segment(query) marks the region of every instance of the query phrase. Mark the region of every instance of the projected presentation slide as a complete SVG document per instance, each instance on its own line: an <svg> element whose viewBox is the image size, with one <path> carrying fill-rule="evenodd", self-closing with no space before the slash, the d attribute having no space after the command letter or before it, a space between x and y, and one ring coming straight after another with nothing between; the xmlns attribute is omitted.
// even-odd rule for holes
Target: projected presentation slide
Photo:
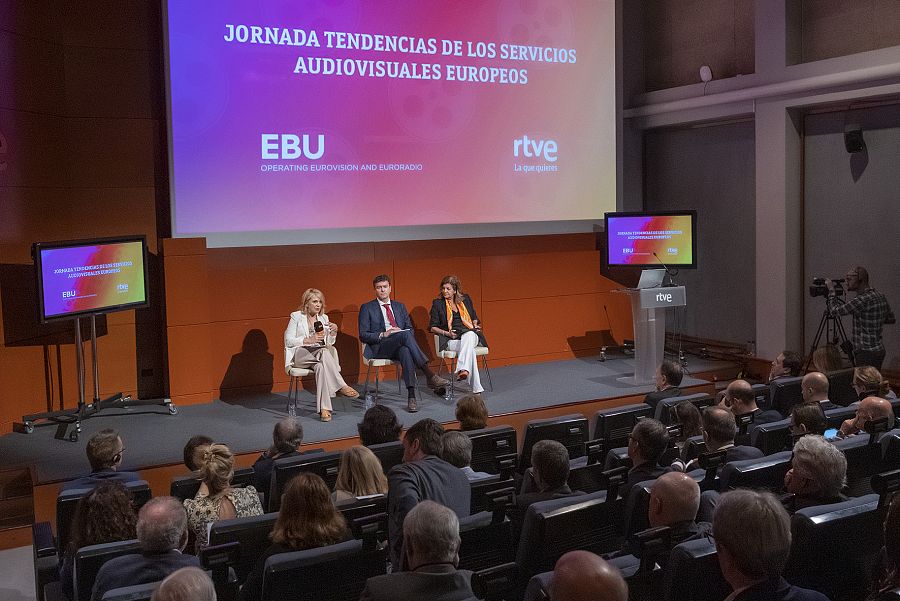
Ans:
<svg viewBox="0 0 900 601"><path fill-rule="evenodd" d="M56 248L38 248L44 319L58 318L75 314L98 312L124 306L141 305L146 303L144 252L142 240L124 242L71 246Z"/></svg>
<svg viewBox="0 0 900 601"><path fill-rule="evenodd" d="M604 212L615 210L615 0L471 0L366 2L359 0L325 0L248 2L244 0L180 0L168 2L166 13L174 235L179 236L295 230L303 231L602 219Z"/></svg>
<svg viewBox="0 0 900 601"><path fill-rule="evenodd" d="M693 221L694 217L690 214L674 215L608 216L606 220L608 248L608 261L610 265L653 265L660 266L660 262L672 267L684 267L695 266Z"/></svg>

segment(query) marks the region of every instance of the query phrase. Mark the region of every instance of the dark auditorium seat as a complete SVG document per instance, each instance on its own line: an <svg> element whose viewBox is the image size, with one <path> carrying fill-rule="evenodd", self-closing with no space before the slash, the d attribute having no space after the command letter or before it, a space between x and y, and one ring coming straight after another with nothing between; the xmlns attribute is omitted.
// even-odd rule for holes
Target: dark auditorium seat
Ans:
<svg viewBox="0 0 900 601"><path fill-rule="evenodd" d="M588 439L588 421L582 414L570 414L554 418L531 420L526 424L522 448L518 468L519 472L524 472L531 464L531 452L535 443L541 440L549 439L558 441L568 449L570 460L586 455L585 444Z"/></svg>
<svg viewBox="0 0 900 601"><path fill-rule="evenodd" d="M770 400L771 408L776 410L784 416L789 416L793 406L803 402L801 384L802 380L802 376L790 377L778 378L770 383Z"/></svg>
<svg viewBox="0 0 900 601"><path fill-rule="evenodd" d="M341 455L340 451L325 453L320 453L290 457L275 460L272 471L272 478L268 495L268 512L278 511L280 507L281 496L288 481L297 474L304 471L314 473L322 477L328 487L333 490L336 481Z"/></svg>
<svg viewBox="0 0 900 601"><path fill-rule="evenodd" d="M674 547L670 555L663 577L663 589L665 593L664 601L722 601L731 593L731 589L722 574L719 566L715 544L711 538L705 538L684 542Z"/></svg>
<svg viewBox="0 0 900 601"><path fill-rule="evenodd" d="M273 555L265 561L262 601L286 601L358 599L368 578L384 574L386 570L386 557L383 550L365 548L361 540L352 540L320 548Z"/></svg>
<svg viewBox="0 0 900 601"><path fill-rule="evenodd" d="M549 593L550 585L553 575L553 571L547 571L536 574L529 579L526 586L523 601L548 601L550 598Z"/></svg>
<svg viewBox="0 0 900 601"><path fill-rule="evenodd" d="M493 498L499 494L505 494L510 495L514 493L515 489L515 481L512 479L501 480L499 476L476 481L470 483L471 489L471 513L474 514L483 511L493 511Z"/></svg>
<svg viewBox="0 0 900 601"><path fill-rule="evenodd" d="M649 480L639 483L632 487L627 498L623 499L624 505L623 514L623 534L626 539L636 533L644 530L649 527L648 516L651 488L654 480Z"/></svg>
<svg viewBox="0 0 900 601"><path fill-rule="evenodd" d="M764 383L756 383L751 385L752 390L758 407L766 410L770 408L770 392L769 385Z"/></svg>
<svg viewBox="0 0 900 601"><path fill-rule="evenodd" d="M512 523L500 512L493 512L484 511L459 519L461 544L459 551L459 568L475 571L486 569L509 562L513 561L515 557L515 544L513 540Z"/></svg>
<svg viewBox="0 0 900 601"><path fill-rule="evenodd" d="M516 431L512 426L502 425L492 427L464 432L470 439L473 444L471 466L474 470L489 473L497 473L496 457L517 453L517 436Z"/></svg>
<svg viewBox="0 0 900 601"><path fill-rule="evenodd" d="M796 512L791 518L792 540L790 556L785 571L785 576L791 583L804 588L812 588L825 594L832 601L856 601L866 598L871 582L871 571L882 544L882 521L878 510L879 496L872 494L835 504L804 508Z"/></svg>
<svg viewBox="0 0 900 601"><path fill-rule="evenodd" d="M370 445L368 447L378 458L381 463L384 473L387 475L391 468L402 463L403 451L402 442L398 440L389 442Z"/></svg>
<svg viewBox="0 0 900 601"><path fill-rule="evenodd" d="M856 412L856 407L841 407L839 408L831 409L824 412L826 419L827 427L832 428L840 428L841 424L846 420L854 417Z"/></svg>
<svg viewBox="0 0 900 601"><path fill-rule="evenodd" d="M170 495L177 498L182 501L190 498L194 498L200 486L200 480L193 475L186 475L173 478L170 485ZM238 488L242 488L252 484L254 479L254 471L252 467L236 468L232 480L232 487ZM265 493L265 490L257 492Z"/></svg>
<svg viewBox="0 0 900 601"><path fill-rule="evenodd" d="M106 592L102 597L101 601L150 601L154 592L159 586L161 581L151 583L135 585L113 589Z"/></svg>
<svg viewBox="0 0 900 601"><path fill-rule="evenodd" d="M75 598L71 601L90 601L93 586L100 568L108 561L119 556L135 553L140 553L140 547L137 540L130 540L87 546L76 551L74 559L74 584Z"/></svg>
<svg viewBox="0 0 900 601"><path fill-rule="evenodd" d="M240 543L240 555L233 567L236 573L238 582L243 583L254 566L257 559L271 544L269 536L273 529L278 513L268 513L262 515L220 520L212 524L209 536L209 546L218 546L233 542Z"/></svg>
<svg viewBox="0 0 900 601"><path fill-rule="evenodd" d="M662 399L657 405L654 417L667 426L677 422L677 417L675 413L675 407L680 403L684 401L690 401L702 412L703 408L714 404L715 400L713 396L705 393L696 393L692 394Z"/></svg>
<svg viewBox="0 0 900 601"><path fill-rule="evenodd" d="M56 507L56 534L56 548L63 553L69 542L69 534L72 520L79 500L94 489L88 489L72 489L61 492L57 498ZM133 505L136 512L152 497L148 482L143 479L125 483L126 488L130 491L133 497Z"/></svg>
<svg viewBox="0 0 900 601"><path fill-rule="evenodd" d="M834 441L834 445L843 452L847 460L847 494L851 496L858 496L871 493L870 479L872 475L890 469L891 464L883 461L880 439L888 433L879 433L873 438L868 434L861 434L843 439Z"/></svg>
<svg viewBox="0 0 900 601"><path fill-rule="evenodd" d="M719 475L719 490L723 492L737 488L746 488L765 489L775 492L780 492L784 485L784 477L791 465L792 451L784 451L761 458L731 462L724 465Z"/></svg>
<svg viewBox="0 0 900 601"><path fill-rule="evenodd" d="M845 407L859 400L858 395L853 386L853 379L854 367L840 370L828 372L826 375L829 382L829 387L828 398L832 403Z"/></svg>
<svg viewBox="0 0 900 601"><path fill-rule="evenodd" d="M628 436L639 419L652 416L653 407L645 403L638 403L607 409L598 410L594 415L592 421L594 425L591 435L591 439L602 439L606 441L606 448L622 447L628 445Z"/></svg>
<svg viewBox="0 0 900 601"><path fill-rule="evenodd" d="M755 447L761 450L764 454L768 455L793 448L792 447L791 422L790 418L783 420L755 425L750 430L750 444Z"/></svg>

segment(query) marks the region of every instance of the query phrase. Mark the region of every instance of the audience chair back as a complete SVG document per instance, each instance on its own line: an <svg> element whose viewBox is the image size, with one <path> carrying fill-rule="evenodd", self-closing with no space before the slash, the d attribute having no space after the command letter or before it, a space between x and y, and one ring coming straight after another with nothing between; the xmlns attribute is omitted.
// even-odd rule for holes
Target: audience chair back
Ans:
<svg viewBox="0 0 900 601"><path fill-rule="evenodd" d="M170 486L170 496L183 500L195 497L202 482L193 475L185 475L172 478ZM231 486L237 488L242 488L252 484L254 479L254 472L253 467L235 468ZM264 494L267 491L257 491Z"/></svg>
<svg viewBox="0 0 900 601"><path fill-rule="evenodd" d="M325 547L270 556L265 562L262 601L298 601L311 599L326 601L359 598L368 578L384 574L386 570L386 559L383 550L365 551L361 540L352 540Z"/></svg>
<svg viewBox="0 0 900 601"><path fill-rule="evenodd" d="M629 493L628 498L624 499L624 511L623 534L626 539L636 533L645 530L649 527L648 513L651 490L654 480L650 480L639 483L632 487Z"/></svg>
<svg viewBox="0 0 900 601"><path fill-rule="evenodd" d="M856 412L856 407L839 407L841 408L830 409L824 412L828 428L839 428L845 420L853 418Z"/></svg>
<svg viewBox="0 0 900 601"><path fill-rule="evenodd" d="M778 493L783 489L785 475L791 466L792 451L783 451L761 458L744 460L727 463L722 469L719 475L719 490L723 492L731 489L740 488L766 489Z"/></svg>
<svg viewBox="0 0 900 601"><path fill-rule="evenodd" d="M588 439L588 420L581 414L571 414L560 417L535 420L530 420L526 425L518 469L523 473L531 464L531 452L533 447L538 441L548 439L555 440L566 446L571 460L585 455L585 444Z"/></svg>
<svg viewBox="0 0 900 601"><path fill-rule="evenodd" d="M278 511L280 507L281 496L288 482L296 475L301 472L310 472L319 475L325 482L329 489L333 490L337 477L340 461L341 451L325 453L320 453L290 457L275 460L272 472L272 478L268 498L268 512Z"/></svg>
<svg viewBox="0 0 900 601"><path fill-rule="evenodd" d="M370 497L356 500L350 500L337 504L336 507L343 515L349 524L354 520L368 517L385 512L387 509L387 495L378 495Z"/></svg>
<svg viewBox="0 0 900 601"><path fill-rule="evenodd" d="M885 433L877 434L874 439L868 434L862 434L834 441L834 445L844 453L847 461L847 488L846 493L850 496L859 496L871 493L870 477L879 472L890 468L882 462L882 448L879 443L880 439Z"/></svg>
<svg viewBox="0 0 900 601"><path fill-rule="evenodd" d="M605 439L607 448L627 446L628 442L628 436L639 419L651 416L653 409L645 403L639 403L596 411L592 420L594 425L591 439Z"/></svg>
<svg viewBox="0 0 900 601"><path fill-rule="evenodd" d="M93 488L85 489L72 489L61 492L57 498L56 505L56 530L57 548L62 554L68 546L70 537L70 530L79 500L91 493ZM143 480L124 483L126 487L132 494L134 509L136 513L152 496L148 482Z"/></svg>
<svg viewBox="0 0 900 601"><path fill-rule="evenodd" d="M685 442L683 452L682 450L682 455L685 461L689 461L699 457L701 455L706 452L706 444L702 435L699 435L688 438Z"/></svg>
<svg viewBox="0 0 900 601"><path fill-rule="evenodd" d="M515 560L515 546L511 522L498 514L485 511L459 519L461 543L459 551L459 568L475 571L486 569Z"/></svg>
<svg viewBox="0 0 900 601"><path fill-rule="evenodd" d="M758 383L750 385L754 394L757 406L764 409L768 409L771 407L770 388L768 384L764 383Z"/></svg>
<svg viewBox="0 0 900 601"><path fill-rule="evenodd" d="M525 514L516 560L525 578L544 571L552 570L557 560L567 551L582 549L601 554L620 549L623 540L621 533L623 514L623 502L617 499L608 501L606 490L587 495L557 499L535 503L529 507Z"/></svg>
<svg viewBox="0 0 900 601"><path fill-rule="evenodd" d="M496 457L517 453L517 438L516 431L512 426L504 425L491 427L463 432L468 435L473 445L471 466L474 470L489 473L496 473Z"/></svg>
<svg viewBox="0 0 900 601"><path fill-rule="evenodd" d="M791 423L790 418L784 420L756 425L750 429L750 444L761 450L764 454L768 455L786 450L792 448Z"/></svg>
<svg viewBox="0 0 900 601"><path fill-rule="evenodd" d="M854 368L849 368L826 373L829 383L829 389L828 396L830 401L835 404L845 407L859 400L856 392L853 386L853 380Z"/></svg>
<svg viewBox="0 0 900 601"><path fill-rule="evenodd" d="M835 504L804 508L796 512L791 518L792 542L790 555L784 576L795 585L820 591L832 601L846 601L864 599L868 593L871 582L871 569L881 548L882 530L878 495L872 494Z"/></svg>
<svg viewBox="0 0 900 601"><path fill-rule="evenodd" d="M90 601L93 586L100 568L108 561L119 556L141 552L138 540L131 540L87 546L76 551L74 559L74 584L75 598L71 601Z"/></svg>
<svg viewBox="0 0 900 601"><path fill-rule="evenodd" d="M591 493L606 489L607 483L604 473L604 464L598 463L588 464L581 462L571 466L570 469L567 483L571 490Z"/></svg>
<svg viewBox="0 0 900 601"><path fill-rule="evenodd" d="M381 463L384 473L387 475L391 468L402 463L403 451L402 441L398 440L389 442L370 445L368 449L374 453Z"/></svg>
<svg viewBox="0 0 900 601"><path fill-rule="evenodd" d="M150 601L154 592L162 582L157 580L157 582L135 585L113 589L106 592L102 597L101 601Z"/></svg>
<svg viewBox="0 0 900 601"><path fill-rule="evenodd" d="M257 559L271 544L269 537L279 513L268 513L262 515L220 520L212 524L209 536L209 544L217 546L229 543L236 542L240 545L240 555L233 567L237 576L238 582L243 583L254 566Z"/></svg>
<svg viewBox="0 0 900 601"><path fill-rule="evenodd" d="M667 426L677 422L677 417L675 413L675 407L680 403L684 401L689 401L697 407L702 412L704 407L713 405L715 401L714 397L705 393L696 393L692 394L666 398L661 400L657 405L654 417Z"/></svg>
<svg viewBox="0 0 900 601"><path fill-rule="evenodd" d="M472 574L471 585L476 598L486 601L506 601L520 598L521 592L521 587L517 565L513 562L503 564L478 571Z"/></svg>
<svg viewBox="0 0 900 601"><path fill-rule="evenodd" d="M533 576L529 579L525 588L523 601L548 601L550 598L550 586L553 576L553 571L542 572Z"/></svg>
<svg viewBox="0 0 900 601"><path fill-rule="evenodd" d="M779 412L785 417L789 416L792 407L803 402L801 382L802 376L790 377L778 378L770 383L770 391L771 407Z"/></svg>
<svg viewBox="0 0 900 601"><path fill-rule="evenodd" d="M498 476L493 477L471 482L471 506L470 513L473 514L483 511L492 511L494 506L493 499L499 495L510 495L514 493L515 489L515 482L512 478L503 480Z"/></svg>
<svg viewBox="0 0 900 601"><path fill-rule="evenodd" d="M663 577L663 589L665 593L664 601L720 601L728 597L732 590L725 580L719 566L715 544L709 537L682 543L674 547L670 555Z"/></svg>

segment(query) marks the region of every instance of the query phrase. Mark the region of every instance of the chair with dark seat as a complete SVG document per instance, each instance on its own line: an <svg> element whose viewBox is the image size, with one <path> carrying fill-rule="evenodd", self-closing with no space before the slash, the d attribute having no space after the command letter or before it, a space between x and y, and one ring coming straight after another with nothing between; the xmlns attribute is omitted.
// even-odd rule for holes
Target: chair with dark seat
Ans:
<svg viewBox="0 0 900 601"><path fill-rule="evenodd" d="M832 403L845 407L859 400L857 393L853 386L853 381L854 367L840 370L828 372L826 375L829 382L828 398Z"/></svg>
<svg viewBox="0 0 900 601"><path fill-rule="evenodd" d="M843 421L853 418L856 412L856 407L839 407L841 408L830 409L824 412L825 414L826 422L829 427L839 428Z"/></svg>
<svg viewBox="0 0 900 601"><path fill-rule="evenodd" d="M792 451L784 451L761 458L730 462L724 465L719 475L719 490L723 492L729 490L737 488L752 488L779 491L783 488L784 478L791 465Z"/></svg>
<svg viewBox="0 0 900 601"><path fill-rule="evenodd" d="M512 523L504 516L502 511L483 511L460 519L460 534L461 542L459 552L459 569L466 569L474 571L482 570L513 561L515 557L515 542L513 538Z"/></svg>
<svg viewBox="0 0 900 601"><path fill-rule="evenodd" d="M510 495L514 493L515 489L515 480L511 478L503 479L499 476L498 476L470 482L471 490L471 513L474 514L484 511L492 511L494 506L493 499L498 495Z"/></svg>
<svg viewBox="0 0 900 601"><path fill-rule="evenodd" d="M626 539L636 533L649 528L648 516L651 488L654 480L648 480L639 483L632 487L629 493L628 498L623 500L624 506L623 534Z"/></svg>
<svg viewBox="0 0 900 601"><path fill-rule="evenodd" d="M756 383L751 385L757 405L759 407L765 410L770 409L770 396L769 398L770 390L769 385L765 383Z"/></svg>
<svg viewBox="0 0 900 601"><path fill-rule="evenodd" d="M373 496L357 499L353 499L336 504L336 509L342 513L348 523L377 514L387 511L387 495L375 495Z"/></svg>
<svg viewBox="0 0 900 601"><path fill-rule="evenodd" d="M140 546L137 540L129 540L88 546L77 550L74 557L74 584L75 598L71 601L90 601L93 586L100 568L108 561L119 556L136 553L140 553Z"/></svg>
<svg viewBox="0 0 900 601"><path fill-rule="evenodd" d="M706 452L706 443L702 435L689 437L684 443L684 447L682 451L682 457L685 461L689 461L699 457L701 455Z"/></svg>
<svg viewBox="0 0 900 601"><path fill-rule="evenodd" d="M373 452L381 463L384 473L387 474L391 468L402 463L403 451L402 441L398 440L397 441L375 444L368 446L369 450Z"/></svg>
<svg viewBox="0 0 900 601"><path fill-rule="evenodd" d="M594 426L591 435L591 439L602 439L606 441L607 448L611 448L627 446L628 442L628 436L639 419L652 416L653 409L645 403L638 403L607 409L597 410L592 419Z"/></svg>
<svg viewBox="0 0 900 601"><path fill-rule="evenodd" d="M474 572L471 579L472 590L476 597L485 601L512 601L518 599L521 589L518 567L513 561L503 564Z"/></svg>
<svg viewBox="0 0 900 601"><path fill-rule="evenodd" d="M186 475L173 478L170 484L170 495L177 498L182 501L189 498L194 498L200 486L201 481L193 475ZM230 485L235 488L241 488L253 484L254 476L254 472L253 467L236 468ZM265 490L257 492L265 493Z"/></svg>
<svg viewBox="0 0 900 601"><path fill-rule="evenodd" d="M878 510L879 500L878 495L871 494L840 503L806 508L797 511L791 518L792 541L790 554L784 574L787 580L797 586L818 590L834 601L845 601L865 599L870 586L871 568L881 547L882 535L882 524Z"/></svg>
<svg viewBox="0 0 900 601"><path fill-rule="evenodd" d="M268 495L268 512L278 511L280 507L281 497L285 487L290 479L300 472L310 472L319 475L325 482L329 489L333 489L336 481L340 462L341 452L319 453L294 457L288 457L275 460L272 471L272 478Z"/></svg>
<svg viewBox="0 0 900 601"><path fill-rule="evenodd" d="M154 592L160 585L161 581L151 583L135 585L113 589L106 592L102 597L102 601L150 601Z"/></svg>
<svg viewBox="0 0 900 601"><path fill-rule="evenodd" d="M588 439L588 420L581 414L570 414L559 417L535 420L531 420L526 424L523 443L518 468L520 472L524 472L531 464L531 452L534 444L541 440L549 439L558 441L568 449L570 460L586 455L585 444Z"/></svg>
<svg viewBox="0 0 900 601"><path fill-rule="evenodd" d="M720 570L715 543L710 539L704 538L681 543L672 549L663 577L664 601L721 601L731 593L731 588L725 580Z"/></svg>
<svg viewBox="0 0 900 601"><path fill-rule="evenodd" d="M789 418L783 420L755 425L750 430L750 444L761 450L764 454L768 455L792 448L791 425L791 420Z"/></svg>
<svg viewBox="0 0 900 601"><path fill-rule="evenodd" d="M802 380L802 376L778 378L770 382L770 401L771 407L786 417L790 415L792 407L803 402L801 384Z"/></svg>
<svg viewBox="0 0 900 601"><path fill-rule="evenodd" d="M473 470L492 474L497 472L496 457L517 453L517 437L515 428L508 425L500 425L476 430L472 430L463 432L470 438L472 445L472 455L471 466Z"/></svg>
<svg viewBox="0 0 900 601"><path fill-rule="evenodd" d="M553 575L553 571L547 571L533 575L526 584L523 601L548 601L550 598L550 585Z"/></svg>
<svg viewBox="0 0 900 601"><path fill-rule="evenodd" d="M661 400L657 405L654 416L659 421L667 426L678 422L675 412L675 407L680 403L684 401L688 401L695 405L702 413L704 407L713 405L715 401L714 397L705 393L696 393L687 395L666 398Z"/></svg>
<svg viewBox="0 0 900 601"><path fill-rule="evenodd" d="M220 520L213 523L209 535L209 546L219 546L234 542L240 543L240 556L232 566L236 574L239 583L243 583L254 566L257 560L271 544L269 536L273 529L278 513L268 513L262 515Z"/></svg>
<svg viewBox="0 0 900 601"><path fill-rule="evenodd" d="M887 434L883 432L872 435L868 434L861 434L834 441L834 445L843 452L847 460L847 494L851 496L859 496L871 493L870 479L872 475L890 468L883 461L880 439Z"/></svg>
<svg viewBox="0 0 900 601"><path fill-rule="evenodd" d="M367 548L361 540L352 540L320 548L272 555L265 562L262 593L262 601L298 601L312 599L324 601L358 599L368 578L386 573L386 557L383 550L376 548Z"/></svg>

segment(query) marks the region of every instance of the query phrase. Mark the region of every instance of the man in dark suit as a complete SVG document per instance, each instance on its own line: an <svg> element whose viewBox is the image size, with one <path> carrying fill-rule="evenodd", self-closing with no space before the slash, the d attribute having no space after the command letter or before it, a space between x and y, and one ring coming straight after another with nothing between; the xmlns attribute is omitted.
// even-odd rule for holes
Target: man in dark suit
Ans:
<svg viewBox="0 0 900 601"><path fill-rule="evenodd" d="M425 500L414 507L408 514L403 524L403 542L408 570L369 578L359 601L477 601L470 584L472 572L457 569L460 541L458 517L452 510L432 501Z"/></svg>
<svg viewBox="0 0 900 601"><path fill-rule="evenodd" d="M823 411L837 408L839 407L828 399L830 386L829 381L826 375L820 372L810 372L804 376L801 382L801 392L804 403L818 403Z"/></svg>
<svg viewBox="0 0 900 601"><path fill-rule="evenodd" d="M92 470L90 474L68 482L61 487L61 491L77 489L92 489L101 482L108 480L113 480L125 483L140 480L139 474L133 472L119 471L125 449L123 441L115 429L103 429L89 438L86 448L86 453Z"/></svg>
<svg viewBox="0 0 900 601"><path fill-rule="evenodd" d="M91 600L100 601L105 593L116 588L159 581L182 567L193 566L200 567L199 559L195 556L181 554L188 540L187 517L183 506L179 500L173 497L155 497L146 503L139 512L136 530L142 553L125 555L109 560L100 568L93 586Z"/></svg>
<svg viewBox="0 0 900 601"><path fill-rule="evenodd" d="M818 592L791 585L780 576L787 562L791 544L790 518L781 503L769 492L760 492L747 489L737 489L723 494L715 510L713 521L713 532L719 565L723 576L734 591L728 599L732 601L828 601L827 597Z"/></svg>
<svg viewBox="0 0 900 601"><path fill-rule="evenodd" d="M719 406L711 406L705 408L701 417L703 429L703 435L707 453L724 450L726 451L725 463L747 459L761 458L765 455L761 450L755 447L744 445L735 445L735 437L737 433L737 428L734 416L729 409ZM690 471L699 467L699 460L695 459L686 464L679 459L672 463L672 468L681 471Z"/></svg>
<svg viewBox="0 0 900 601"><path fill-rule="evenodd" d="M628 473L625 481L620 488L620 493L623 499L627 499L633 487L641 482L655 479L665 472L667 468L661 467L658 463L668 445L669 435L667 428L659 421L648 417L639 421L635 426L629 436L628 455L632 462L632 466Z"/></svg>
<svg viewBox="0 0 900 601"><path fill-rule="evenodd" d="M549 588L550 598L555 600L578 601L628 601L628 587L621 574L617 569L596 555L588 551L577 550L563 554L555 565Z"/></svg>
<svg viewBox="0 0 900 601"><path fill-rule="evenodd" d="M273 444L256 461L253 465L254 471L254 485L257 490L265 493L269 491L271 475L275 459L298 456L302 454L299 449L303 439L303 426L295 417L285 417L277 422L273 430Z"/></svg>
<svg viewBox="0 0 900 601"><path fill-rule="evenodd" d="M656 390L647 394L643 401L655 409L660 400L681 395L680 387L683 377L683 370L681 364L677 362L666 360L657 368L655 379Z"/></svg>
<svg viewBox="0 0 900 601"><path fill-rule="evenodd" d="M731 382L726 388L720 405L730 410L736 418L752 414L752 424L769 423L785 419L778 411L770 410L765 411L758 407L755 394L750 383L745 380L739 379Z"/></svg>
<svg viewBox="0 0 900 601"><path fill-rule="evenodd" d="M403 463L393 467L388 474L388 537L391 562L395 571L401 570L404 519L414 506L424 500L433 500L451 509L460 517L468 516L470 512L471 486L467 477L460 469L441 459L443 427L433 419L423 419L411 426L403 438Z"/></svg>
<svg viewBox="0 0 900 601"><path fill-rule="evenodd" d="M429 386L441 397L445 394L448 381L438 376L428 366L428 358L418 345L415 339L412 323L408 311L402 303L390 300L391 284L389 275L382 274L375 277L373 282L376 298L360 306L358 321L358 329L360 340L367 345L366 358L390 359L399 361L402 367L402 373L408 392L408 411L413 412L418 411L415 393L415 368L421 369L427 378Z"/></svg>
<svg viewBox="0 0 900 601"><path fill-rule="evenodd" d="M539 440L532 448L531 461L531 469L526 472L520 491L516 496L514 506L508 509L508 514L513 524L513 532L520 532L524 519L525 513L530 505L538 502L584 494L580 491L572 491L567 483L570 468L569 453L565 446L556 440Z"/></svg>
<svg viewBox="0 0 900 601"><path fill-rule="evenodd" d="M793 448L791 467L785 475L784 480L785 490L792 495L789 506L791 512L808 507L838 503L848 500L841 492L846 483L847 460L843 452L819 435L810 434L799 438Z"/></svg>

